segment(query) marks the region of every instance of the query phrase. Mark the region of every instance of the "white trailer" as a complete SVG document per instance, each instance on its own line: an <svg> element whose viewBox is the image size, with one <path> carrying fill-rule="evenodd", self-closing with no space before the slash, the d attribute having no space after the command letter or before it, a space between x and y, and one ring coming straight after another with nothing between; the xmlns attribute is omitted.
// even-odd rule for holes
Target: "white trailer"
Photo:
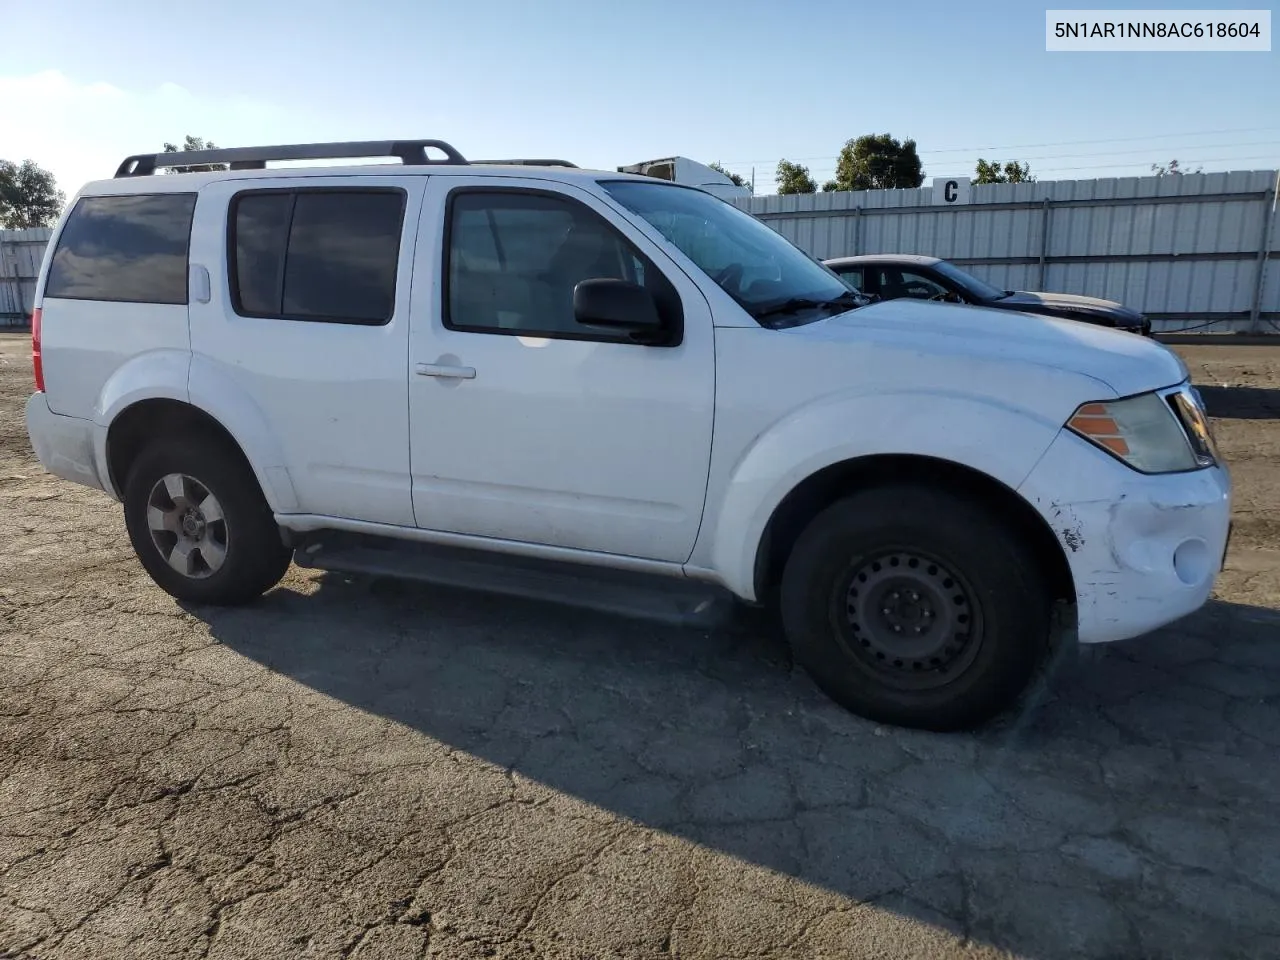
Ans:
<svg viewBox="0 0 1280 960"><path fill-rule="evenodd" d="M618 172L637 174L696 187L726 200L752 196L750 187L736 185L728 176L708 166L685 157L676 156L618 167Z"/></svg>

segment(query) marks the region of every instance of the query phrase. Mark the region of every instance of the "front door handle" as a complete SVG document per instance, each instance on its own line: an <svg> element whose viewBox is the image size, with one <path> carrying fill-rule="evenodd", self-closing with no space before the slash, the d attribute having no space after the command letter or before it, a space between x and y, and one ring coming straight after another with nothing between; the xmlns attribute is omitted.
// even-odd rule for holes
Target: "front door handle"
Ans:
<svg viewBox="0 0 1280 960"><path fill-rule="evenodd" d="M444 364L417 363L415 368L418 375L442 378L459 379L474 379L477 371L472 367Z"/></svg>

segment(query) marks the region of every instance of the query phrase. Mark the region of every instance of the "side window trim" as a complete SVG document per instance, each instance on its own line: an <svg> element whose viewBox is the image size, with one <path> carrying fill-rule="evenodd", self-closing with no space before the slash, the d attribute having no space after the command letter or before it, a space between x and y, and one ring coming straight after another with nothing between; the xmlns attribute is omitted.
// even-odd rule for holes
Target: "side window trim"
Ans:
<svg viewBox="0 0 1280 960"><path fill-rule="evenodd" d="M231 306L236 315L249 319L279 320L294 323L321 323L360 326L386 326L394 318L396 298L401 285L400 266L404 249L408 207L408 191L400 186L289 186L285 187L255 187L238 190L230 196L226 209L225 237L226 275ZM400 213L390 313L383 319L368 319L345 317L326 317L307 314L288 314L283 311L284 289L287 274L289 247L298 198L301 194L356 194L397 195L400 200ZM275 301L281 304L281 312L264 313L245 310L242 304L239 284L236 233L236 215L241 198L281 194L290 196L290 206L281 241L280 267Z"/></svg>
<svg viewBox="0 0 1280 960"><path fill-rule="evenodd" d="M445 210L439 266L441 280L439 305L441 324L452 332L471 334L534 337L540 339L595 342L633 346L658 346L658 344L642 344L615 334L594 332L585 327L581 332L568 333L559 331L534 332L517 329L456 324L450 316L453 242L455 221L455 202L459 197L471 195L543 197L578 209L601 224L616 240L627 254L637 259L646 273L650 271L669 289L674 302L674 315L666 319L671 325L671 337L660 346L674 347L684 342L683 310L677 288L654 261L604 215L578 198L552 189L518 186L493 186L472 183L449 187L445 202ZM491 208L487 217L497 254L505 261L495 217Z"/></svg>

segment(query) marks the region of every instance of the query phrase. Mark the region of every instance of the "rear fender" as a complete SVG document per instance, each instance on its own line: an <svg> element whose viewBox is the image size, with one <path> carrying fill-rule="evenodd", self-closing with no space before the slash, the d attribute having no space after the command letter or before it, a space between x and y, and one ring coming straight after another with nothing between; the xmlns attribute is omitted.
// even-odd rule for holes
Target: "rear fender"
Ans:
<svg viewBox="0 0 1280 960"><path fill-rule="evenodd" d="M190 401L220 422L241 447L257 477L266 499L274 513L298 512L297 495L287 468L282 444L262 409L248 392L213 362L197 354L192 359L189 381Z"/></svg>
<svg viewBox="0 0 1280 960"><path fill-rule="evenodd" d="M106 443L109 425L129 407L143 400L168 399L188 404L211 417L224 428L244 453L273 512L296 512L297 506L296 493L285 465L282 448L260 407L236 382L207 360L181 351L160 351L140 356L123 365L106 384L95 414L95 457L101 477L109 477ZM123 491L110 491L119 497Z"/></svg>
<svg viewBox="0 0 1280 960"><path fill-rule="evenodd" d="M117 368L103 386L93 412L94 432L94 457L99 476L110 493L120 500L124 491L113 489L107 453L107 439L109 427L119 415L136 403L146 400L163 399L189 403L187 383L191 357L189 351L167 349L153 351L135 356Z"/></svg>

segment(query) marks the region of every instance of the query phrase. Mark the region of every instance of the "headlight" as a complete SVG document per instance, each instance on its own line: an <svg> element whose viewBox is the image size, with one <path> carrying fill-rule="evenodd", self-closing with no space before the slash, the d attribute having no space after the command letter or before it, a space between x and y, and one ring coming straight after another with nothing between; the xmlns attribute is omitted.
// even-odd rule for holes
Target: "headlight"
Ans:
<svg viewBox="0 0 1280 960"><path fill-rule="evenodd" d="M1203 408L1192 389L1185 386L1166 394L1150 393L1120 400L1087 403L1078 408L1067 424L1072 431L1143 473L1167 473L1189 471L1213 465L1216 461L1216 453Z"/></svg>
<svg viewBox="0 0 1280 960"><path fill-rule="evenodd" d="M1220 461L1212 426L1199 391L1189 385L1185 385L1168 396L1168 400L1185 429L1192 448L1203 465L1207 466Z"/></svg>

